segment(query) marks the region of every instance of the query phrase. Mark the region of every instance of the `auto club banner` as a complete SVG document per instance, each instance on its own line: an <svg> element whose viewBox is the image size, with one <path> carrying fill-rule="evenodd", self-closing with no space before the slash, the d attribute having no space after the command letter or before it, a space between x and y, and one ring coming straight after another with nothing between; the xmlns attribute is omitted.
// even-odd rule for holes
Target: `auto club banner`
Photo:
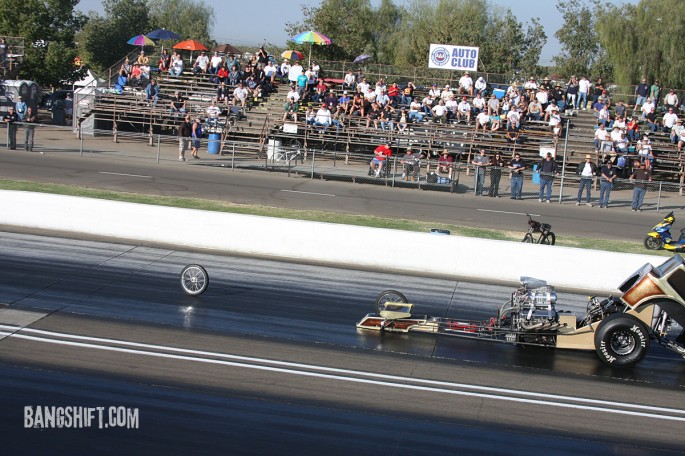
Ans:
<svg viewBox="0 0 685 456"><path fill-rule="evenodd" d="M456 46L452 45L436 44L431 44L429 56L429 68L444 69L460 71L477 71L477 67L479 59L479 47Z"/></svg>

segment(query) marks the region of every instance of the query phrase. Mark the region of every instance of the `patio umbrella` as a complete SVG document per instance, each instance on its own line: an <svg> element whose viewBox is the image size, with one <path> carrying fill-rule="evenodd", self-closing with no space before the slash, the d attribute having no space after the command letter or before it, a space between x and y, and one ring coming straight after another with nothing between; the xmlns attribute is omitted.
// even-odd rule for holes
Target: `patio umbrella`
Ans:
<svg viewBox="0 0 685 456"><path fill-rule="evenodd" d="M313 44L322 45L329 45L333 43L329 38L322 34L318 32L314 31L305 31L291 38L295 43L299 44L310 43L309 61L309 65L311 65L311 48Z"/></svg>
<svg viewBox="0 0 685 456"><path fill-rule="evenodd" d="M147 34L147 37L156 40L176 40L181 39L179 35L171 31L164 29L157 29Z"/></svg>
<svg viewBox="0 0 685 456"><path fill-rule="evenodd" d="M294 50L285 50L280 56L286 59L297 60L302 60L304 56L301 52Z"/></svg>
<svg viewBox="0 0 685 456"><path fill-rule="evenodd" d="M214 48L213 50L220 53L226 54L230 54L241 55L243 52L239 49L229 44L223 44Z"/></svg>
<svg viewBox="0 0 685 456"><path fill-rule="evenodd" d="M154 46L155 43L149 38L147 36L143 35L137 35L128 40L127 43L132 45L144 47L142 46Z"/></svg>
<svg viewBox="0 0 685 456"><path fill-rule="evenodd" d="M193 51L206 51L208 50L203 44L198 41L194 40L186 40L181 42L180 42L173 46L174 49L189 50L191 51L190 58L191 62L193 55Z"/></svg>
<svg viewBox="0 0 685 456"><path fill-rule="evenodd" d="M358 56L354 59L353 63L357 64L365 61L370 59L371 57L371 56L367 54L363 54Z"/></svg>

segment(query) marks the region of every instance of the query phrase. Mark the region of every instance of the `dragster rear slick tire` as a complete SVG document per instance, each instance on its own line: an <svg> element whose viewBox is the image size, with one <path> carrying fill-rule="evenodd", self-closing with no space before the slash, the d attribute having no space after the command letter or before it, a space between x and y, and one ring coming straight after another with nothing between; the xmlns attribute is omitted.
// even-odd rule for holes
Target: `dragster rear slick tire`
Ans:
<svg viewBox="0 0 685 456"><path fill-rule="evenodd" d="M630 367L643 359L649 349L650 339L649 331L643 323L634 316L622 313L613 313L603 319L597 328L594 340L596 353L605 364L616 367Z"/></svg>

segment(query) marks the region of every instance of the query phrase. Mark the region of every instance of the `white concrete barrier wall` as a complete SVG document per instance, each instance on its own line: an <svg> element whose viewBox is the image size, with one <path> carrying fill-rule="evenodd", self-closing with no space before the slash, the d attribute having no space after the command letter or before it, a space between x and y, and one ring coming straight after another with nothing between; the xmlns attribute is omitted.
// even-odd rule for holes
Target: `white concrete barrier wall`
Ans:
<svg viewBox="0 0 685 456"><path fill-rule="evenodd" d="M491 240L373 228L166 207L39 193L0 190L0 224L121 238L141 242L148 241L186 247L210 249L232 253L321 262L337 265L378 269L383 271L437 274L486 281L493 280L517 283L520 276L529 276L547 280L550 284L561 287L615 294L619 284L645 263L661 264L666 258L656 256L629 254ZM380 250L379 245L389 246Z"/></svg>

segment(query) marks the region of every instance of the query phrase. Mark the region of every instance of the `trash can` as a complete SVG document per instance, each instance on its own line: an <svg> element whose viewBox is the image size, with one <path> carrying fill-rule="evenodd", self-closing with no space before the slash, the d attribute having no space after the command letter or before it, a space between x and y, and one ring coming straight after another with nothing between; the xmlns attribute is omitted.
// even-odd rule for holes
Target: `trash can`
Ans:
<svg viewBox="0 0 685 456"><path fill-rule="evenodd" d="M57 100L53 102L52 109L52 120L54 124L63 125L65 122L65 108L63 100Z"/></svg>
<svg viewBox="0 0 685 456"><path fill-rule="evenodd" d="M540 184L540 174L538 171L538 166L537 164L533 166L532 183L538 185Z"/></svg>
<svg viewBox="0 0 685 456"><path fill-rule="evenodd" d="M210 133L208 138L208 142L207 149L208 154L218 154L220 150L221 141L221 137L220 133Z"/></svg>

